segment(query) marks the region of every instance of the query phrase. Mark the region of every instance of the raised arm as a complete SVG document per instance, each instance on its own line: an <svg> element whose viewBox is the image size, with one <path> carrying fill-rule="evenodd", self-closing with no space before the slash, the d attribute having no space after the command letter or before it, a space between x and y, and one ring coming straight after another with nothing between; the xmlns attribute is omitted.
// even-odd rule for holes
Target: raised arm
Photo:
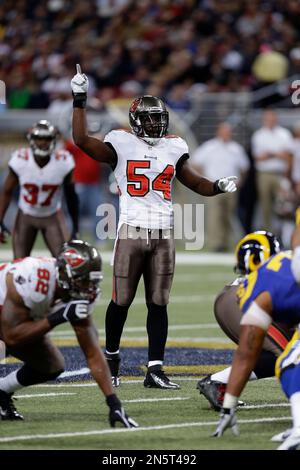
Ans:
<svg viewBox="0 0 300 470"><path fill-rule="evenodd" d="M213 182L202 176L190 165L186 159L180 162L176 169L176 175L179 181L187 187L197 193L204 196L213 196L221 193L228 192L232 192L236 191L236 186L234 182L237 178L235 176L231 176L226 178L222 178Z"/></svg>
<svg viewBox="0 0 300 470"><path fill-rule="evenodd" d="M86 75L81 73L80 67L77 63L77 72L71 81L71 85L73 97L73 116L72 125L73 139L76 145L92 158L100 162L107 163L114 167L116 163L116 155L113 149L99 139L92 137L88 135L86 119L86 106L88 86L88 79Z"/></svg>

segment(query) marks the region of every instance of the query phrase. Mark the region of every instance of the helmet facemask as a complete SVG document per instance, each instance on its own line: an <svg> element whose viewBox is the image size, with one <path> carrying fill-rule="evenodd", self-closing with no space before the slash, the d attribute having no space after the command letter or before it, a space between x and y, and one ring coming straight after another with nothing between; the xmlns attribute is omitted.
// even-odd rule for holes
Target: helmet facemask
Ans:
<svg viewBox="0 0 300 470"><path fill-rule="evenodd" d="M27 135L28 140L31 148L34 155L38 157L45 158L50 156L54 150L56 143L56 138L57 132L54 126L44 119L35 124Z"/></svg>
<svg viewBox="0 0 300 470"><path fill-rule="evenodd" d="M134 101L131 106L129 112L129 118L131 127L136 136L146 141L148 144L153 145L157 144L161 138L165 136L167 133L169 121L169 115L163 102L163 101L158 98L150 96L145 96Z"/></svg>
<svg viewBox="0 0 300 470"><path fill-rule="evenodd" d="M86 300L92 303L100 296L101 292L100 284L103 278L102 272L90 272L88 275L75 277L72 273L70 268L67 264L64 269L57 267L57 283L59 287L63 290L65 295L65 299L82 300Z"/></svg>

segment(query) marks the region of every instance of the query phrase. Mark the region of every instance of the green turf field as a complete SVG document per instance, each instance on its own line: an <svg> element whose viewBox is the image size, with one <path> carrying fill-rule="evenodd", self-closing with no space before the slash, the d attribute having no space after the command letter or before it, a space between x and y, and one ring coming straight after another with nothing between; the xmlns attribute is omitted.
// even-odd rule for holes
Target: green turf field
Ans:
<svg viewBox="0 0 300 470"><path fill-rule="evenodd" d="M290 409L277 381L273 379L250 383L242 396L248 405L238 411L241 433L239 437L232 436L229 430L222 439L210 438L218 420L218 414L210 409L207 402L196 389L197 380L203 375L222 367L222 354L220 364L198 364L198 355L204 347L209 349L208 354L213 356L219 350L227 351L233 345L218 328L213 317L212 306L214 297L224 284L234 278L230 267L177 265L169 312L169 334L168 351L175 349L175 356L168 356L167 372L176 374L182 390L167 391L144 388L142 383L143 363L136 364L140 367L140 376L125 377L118 393L128 411L142 426L137 430L111 429L107 422L108 411L103 398L97 387L86 382L64 383L31 387L17 393L20 397L16 405L25 417L25 421L16 423L2 422L0 426L0 449L103 449L107 450L124 449L169 449L174 450L191 449L275 449L279 444L270 442L271 436L290 426ZM139 356L135 356L136 347L146 348L146 335L145 326L146 316L142 286L138 291L135 304L130 310L122 343L124 350L131 352L130 361L139 362ZM111 286L111 269L106 263L102 299L95 316L102 340L105 309L110 298ZM56 328L52 334L54 341L63 346L72 345L75 341L69 324ZM181 345L186 354L186 348L193 348L188 364L180 365L181 355Z"/></svg>

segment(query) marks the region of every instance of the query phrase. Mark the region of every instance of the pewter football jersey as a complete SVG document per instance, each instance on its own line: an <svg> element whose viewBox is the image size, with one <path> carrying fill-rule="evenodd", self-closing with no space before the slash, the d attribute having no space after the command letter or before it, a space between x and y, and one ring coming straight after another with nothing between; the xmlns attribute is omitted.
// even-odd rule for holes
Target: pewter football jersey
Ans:
<svg viewBox="0 0 300 470"><path fill-rule="evenodd" d="M145 228L156 229L160 228L165 229L173 227L173 211L171 195L172 189L172 183L175 176L177 162L183 154L188 154L188 146L184 140L176 136L168 136L161 138L157 144L152 146L130 132L123 130L115 130L106 135L104 142L110 143L116 151L118 159L114 172L120 193L120 210L119 227L124 223Z"/></svg>
<svg viewBox="0 0 300 470"><path fill-rule="evenodd" d="M61 206L61 197L62 185L66 175L72 171L75 165L72 155L68 152L64 150L58 150L53 153L47 165L41 169L37 164L30 148L23 148L14 152L9 162L9 166L19 178L20 192L18 206L26 214L36 217L45 217L54 214Z"/></svg>

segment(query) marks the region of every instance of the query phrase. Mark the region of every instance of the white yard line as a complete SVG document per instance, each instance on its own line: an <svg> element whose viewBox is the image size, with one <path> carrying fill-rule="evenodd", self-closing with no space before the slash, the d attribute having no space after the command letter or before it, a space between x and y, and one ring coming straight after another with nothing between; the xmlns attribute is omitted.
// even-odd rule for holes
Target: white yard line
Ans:
<svg viewBox="0 0 300 470"><path fill-rule="evenodd" d="M180 304L195 303L199 303L205 301L212 301L215 299L216 295L206 294L192 295L172 296L172 294L171 293L170 300L170 304ZM134 300L132 305L145 305L145 298L143 297L136 297ZM110 301L106 298L106 302Z"/></svg>
<svg viewBox="0 0 300 470"><path fill-rule="evenodd" d="M150 402L171 401L179 401L188 400L192 397L170 397L168 398L154 398L136 399L122 400L122 403L143 403ZM73 392L61 392L53 393L55 392L51 392L49 393L42 393L32 394L20 395L16 394L16 398L26 398L47 397L45 398L51 397L64 396L77 395L77 393Z"/></svg>
<svg viewBox="0 0 300 470"><path fill-rule="evenodd" d="M31 434L15 436L11 436L0 438L0 443L31 440L37 439L41 440L50 439L54 439L71 437L84 437L94 435L100 435L139 432L146 432L156 430L163 430L179 428L204 427L209 426L216 426L219 421L211 421L209 422L193 422L170 424L158 426L152 426L135 428L125 429L111 429L97 430L69 433ZM290 421L292 417L288 416L289 417L269 418L239 420L239 425L244 424L266 423L284 421Z"/></svg>
<svg viewBox="0 0 300 470"><path fill-rule="evenodd" d="M181 265L199 265L222 266L234 266L235 258L233 254L221 253L204 253L197 251L191 251L181 252L177 251L176 258L176 264ZM9 249L0 249L0 261L8 261L12 260L12 251ZM112 256L112 252L105 251L100 254L104 262L110 264ZM33 249L32 256L44 256L49 257L49 250L39 250Z"/></svg>
<svg viewBox="0 0 300 470"><path fill-rule="evenodd" d="M98 385L94 382L87 382L85 383L78 383L80 384L75 383L55 384L56 383L50 384L43 384L35 385L35 387L53 388L56 387L60 388L79 387L95 387ZM176 377L176 382L181 381L192 381L196 382L201 378L203 378L202 374L201 376L185 377ZM122 380L122 377L121 380L121 385L124 384L132 384L143 383L144 379L138 379ZM272 380L277 381L277 379L272 377L273 378L261 379L264 380Z"/></svg>
<svg viewBox="0 0 300 470"><path fill-rule="evenodd" d="M203 282L204 279L205 281L206 282L216 282L223 281L224 283L231 282L236 278L236 276L233 272L232 275L229 273L220 273L217 272L213 273L206 273L204 278L203 273L199 273L191 274L183 273L175 274L173 282Z"/></svg>
<svg viewBox="0 0 300 470"><path fill-rule="evenodd" d="M61 392L53 393L55 392L51 392L49 393L31 394L20 395L16 394L16 398L27 398L46 397L52 397L63 396L76 395L76 393L74 392Z"/></svg>
<svg viewBox="0 0 300 470"><path fill-rule="evenodd" d="M169 398L158 398L140 399L122 400L122 403L143 403L149 402L168 401L177 401L188 400L192 397L171 397Z"/></svg>
<svg viewBox="0 0 300 470"><path fill-rule="evenodd" d="M217 323L209 323L203 324L199 323L197 324L188 324L170 325L168 328L169 331L187 330L204 329L221 329ZM55 331L51 332L51 337L60 337L75 336L74 330L65 330L63 331ZM137 332L145 332L146 328L145 326L139 326L135 327L124 327L124 334L128 333ZM98 334L104 334L106 330L102 329L98 329Z"/></svg>
<svg viewBox="0 0 300 470"><path fill-rule="evenodd" d="M288 403L276 403L278 404L273 403L275 404L270 404L252 405L246 405L242 407L240 407L241 411L243 409L262 409L269 408L286 407L290 407L290 404Z"/></svg>

